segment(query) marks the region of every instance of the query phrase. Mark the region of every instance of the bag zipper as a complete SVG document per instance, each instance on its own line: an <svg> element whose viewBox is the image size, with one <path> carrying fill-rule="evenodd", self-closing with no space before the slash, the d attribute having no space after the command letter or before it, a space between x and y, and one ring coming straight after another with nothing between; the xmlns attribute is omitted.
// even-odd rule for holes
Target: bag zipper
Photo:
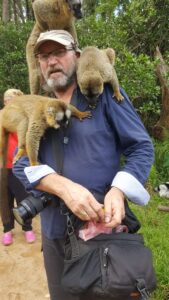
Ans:
<svg viewBox="0 0 169 300"><path fill-rule="evenodd" d="M108 254L109 248L105 248L103 254L103 267L106 268L107 268L108 260Z"/></svg>
<svg viewBox="0 0 169 300"><path fill-rule="evenodd" d="M101 255L102 255L102 264L101 268L102 278L102 295L106 294L105 293L106 287L108 283L107 280L108 263L108 256L109 248L105 248L101 251L103 251Z"/></svg>

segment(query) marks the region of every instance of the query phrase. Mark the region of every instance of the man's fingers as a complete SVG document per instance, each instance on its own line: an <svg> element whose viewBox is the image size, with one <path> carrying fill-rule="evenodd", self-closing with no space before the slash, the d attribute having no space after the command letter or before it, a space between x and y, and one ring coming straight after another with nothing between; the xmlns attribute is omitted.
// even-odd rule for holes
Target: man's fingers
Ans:
<svg viewBox="0 0 169 300"><path fill-rule="evenodd" d="M82 220L85 221L89 221L90 219L90 218L87 213L83 210L80 211L76 213L77 217L78 217Z"/></svg>
<svg viewBox="0 0 169 300"><path fill-rule="evenodd" d="M106 227L110 227L114 228L121 224L122 220L124 217L124 212L122 208L121 207L117 208L117 206L114 210L112 207L112 210L111 217L109 222L106 222Z"/></svg>
<svg viewBox="0 0 169 300"><path fill-rule="evenodd" d="M103 205L99 203L93 198L94 199L90 199L89 202L84 203L87 205L84 206L83 204L83 209L86 214L87 214L90 219L91 220L100 221L104 221L104 214Z"/></svg>
<svg viewBox="0 0 169 300"><path fill-rule="evenodd" d="M94 201L90 202L90 206L96 217L97 218L93 218L93 220L100 221L100 222L104 222L104 213L103 204L101 204L95 200L96 201L92 202Z"/></svg>
<svg viewBox="0 0 169 300"><path fill-rule="evenodd" d="M112 215L111 219L108 223L107 221L105 225L106 227L110 227L114 228L121 224L121 215L120 210L118 213L118 211L113 215Z"/></svg>
<svg viewBox="0 0 169 300"><path fill-rule="evenodd" d="M103 204L101 208L99 208L99 211L98 209L97 213L99 217L99 221L104 223L105 221L105 215L103 206Z"/></svg>
<svg viewBox="0 0 169 300"><path fill-rule="evenodd" d="M70 207L74 214L80 218L81 219L85 221L94 220L99 221L98 210L103 206L97 202L95 198L91 195L88 195L87 197L80 199L82 200L77 201L71 205L70 206Z"/></svg>
<svg viewBox="0 0 169 300"><path fill-rule="evenodd" d="M111 221L112 217L112 205L111 201L105 201L104 210L104 221L105 223L109 223Z"/></svg>
<svg viewBox="0 0 169 300"><path fill-rule="evenodd" d="M87 214L90 218L90 220L94 220L98 221L99 218L98 217L97 212L96 214L95 209L94 211L92 207L86 207L85 210Z"/></svg>

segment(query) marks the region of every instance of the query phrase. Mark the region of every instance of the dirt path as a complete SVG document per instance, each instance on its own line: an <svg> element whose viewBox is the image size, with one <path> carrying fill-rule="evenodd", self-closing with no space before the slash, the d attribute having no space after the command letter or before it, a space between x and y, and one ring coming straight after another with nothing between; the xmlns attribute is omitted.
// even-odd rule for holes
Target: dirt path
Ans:
<svg viewBox="0 0 169 300"><path fill-rule="evenodd" d="M8 246L3 246L0 242L0 300L49 300L48 290L47 288L46 277L43 265L43 258L41 252L41 245L40 232L39 217L36 217L33 221L33 227L34 227L37 239L35 243L31 244L27 244L22 231L20 225L16 224L16 226L13 232L14 234L14 241L12 245ZM2 239L2 225L0 222L0 239Z"/></svg>

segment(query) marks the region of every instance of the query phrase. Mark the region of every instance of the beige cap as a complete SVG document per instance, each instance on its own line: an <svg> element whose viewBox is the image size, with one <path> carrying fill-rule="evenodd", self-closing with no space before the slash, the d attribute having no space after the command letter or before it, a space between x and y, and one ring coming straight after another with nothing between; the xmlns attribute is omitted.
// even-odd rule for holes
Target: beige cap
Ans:
<svg viewBox="0 0 169 300"><path fill-rule="evenodd" d="M71 34L64 30L50 30L52 31L47 31L40 34L39 39L38 37L37 42L34 49L34 53L36 54L38 53L38 49L44 42L49 41L54 41L66 47L66 48L70 48L72 47L75 51L80 53L81 51L77 46L77 45L73 38Z"/></svg>

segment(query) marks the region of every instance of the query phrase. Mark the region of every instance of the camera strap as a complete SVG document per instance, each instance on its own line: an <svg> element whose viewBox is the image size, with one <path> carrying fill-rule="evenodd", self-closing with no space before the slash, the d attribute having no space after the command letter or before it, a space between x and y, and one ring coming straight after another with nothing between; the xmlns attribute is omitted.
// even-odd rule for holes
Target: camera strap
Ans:
<svg viewBox="0 0 169 300"><path fill-rule="evenodd" d="M54 158L55 166L56 164L56 169L58 174L62 175L63 171L64 155L64 148L69 142L69 129L71 125L71 119L70 119L68 124L64 126L62 126L58 129L53 129L52 136L52 146ZM77 105L77 89L75 89L72 96L71 101L70 103L76 107Z"/></svg>
<svg viewBox="0 0 169 300"><path fill-rule="evenodd" d="M57 173L60 175L64 174L63 173L64 157L64 148L69 142L69 129L71 125L71 119L70 119L67 125L63 126L56 130L57 129L50 129L53 131L52 134L52 145L54 160L56 168ZM63 201L59 201L60 203L60 209L62 214L67 215L69 214L69 211L67 207L64 203ZM77 89L75 89L72 96L71 100L71 104L75 106L76 108L77 104L77 100L78 98L77 95Z"/></svg>
<svg viewBox="0 0 169 300"><path fill-rule="evenodd" d="M63 152L63 145L61 140L61 136L59 130L53 130L52 135L52 144L54 159L57 171L57 173L61 175L63 170L63 159L64 161Z"/></svg>

